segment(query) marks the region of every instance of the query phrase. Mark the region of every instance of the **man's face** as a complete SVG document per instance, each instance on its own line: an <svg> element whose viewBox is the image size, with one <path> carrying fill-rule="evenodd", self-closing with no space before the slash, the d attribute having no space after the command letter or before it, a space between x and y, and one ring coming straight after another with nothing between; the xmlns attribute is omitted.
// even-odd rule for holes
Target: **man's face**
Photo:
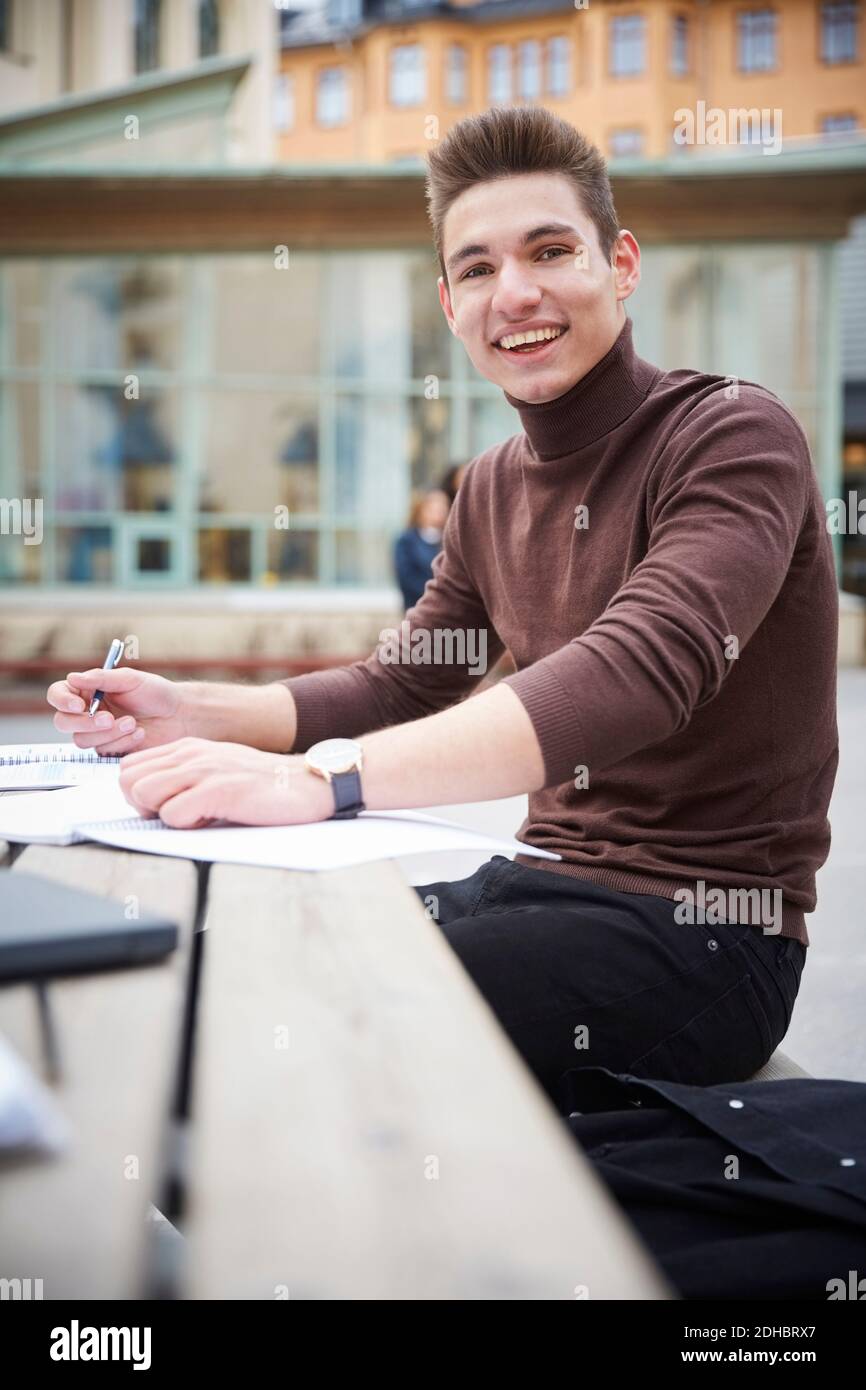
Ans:
<svg viewBox="0 0 866 1390"><path fill-rule="evenodd" d="M630 232L621 231L610 263L603 257L594 223L583 208L577 191L563 174L528 173L480 183L461 194L449 208L443 225L443 255L450 283L438 280L440 300L451 330L461 339L473 364L482 375L522 402L545 402L559 397L597 364L613 344L626 318L622 304L639 282L640 249ZM560 330L557 336L530 346L502 346L512 335L539 329Z"/></svg>

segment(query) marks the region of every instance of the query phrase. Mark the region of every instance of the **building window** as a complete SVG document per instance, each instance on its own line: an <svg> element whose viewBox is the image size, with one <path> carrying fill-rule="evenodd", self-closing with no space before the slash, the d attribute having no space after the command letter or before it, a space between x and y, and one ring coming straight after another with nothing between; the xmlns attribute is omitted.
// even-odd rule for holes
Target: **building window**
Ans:
<svg viewBox="0 0 866 1390"><path fill-rule="evenodd" d="M347 73L345 67L329 67L318 70L316 84L316 121L320 126L331 127L345 124L349 117L349 95Z"/></svg>
<svg viewBox="0 0 866 1390"><path fill-rule="evenodd" d="M518 96L524 101L533 101L540 98L542 87L541 58L541 43L536 40L529 40L518 44Z"/></svg>
<svg viewBox="0 0 866 1390"><path fill-rule="evenodd" d="M512 101L512 57L510 45L504 44L491 45L488 51L488 99L491 104L504 104Z"/></svg>
<svg viewBox="0 0 866 1390"><path fill-rule="evenodd" d="M293 130L295 123L295 103L294 80L290 74L280 73L275 76L274 91L273 116L275 130L284 133Z"/></svg>
<svg viewBox="0 0 866 1390"><path fill-rule="evenodd" d="M135 72L140 73L151 71L159 67L160 57L160 0L135 0L134 27Z"/></svg>
<svg viewBox="0 0 866 1390"><path fill-rule="evenodd" d="M198 15L199 55L203 59L219 54L219 7L218 0L199 0Z"/></svg>
<svg viewBox="0 0 866 1390"><path fill-rule="evenodd" d="M609 145L610 154L615 157L638 157L643 155L645 142L642 129L635 127L630 128L623 128L610 132Z"/></svg>
<svg viewBox="0 0 866 1390"><path fill-rule="evenodd" d="M860 127L858 117L853 113L836 113L822 117L820 123L821 134L830 136L858 131Z"/></svg>
<svg viewBox="0 0 866 1390"><path fill-rule="evenodd" d="M464 105L467 99L467 50L462 44L449 44L446 55L446 99L450 105Z"/></svg>
<svg viewBox="0 0 866 1390"><path fill-rule="evenodd" d="M688 17L684 15L673 15L671 26L670 75L676 77L683 77L689 74L689 32Z"/></svg>
<svg viewBox="0 0 866 1390"><path fill-rule="evenodd" d="M824 62L830 64L857 62L859 5L850 1L846 3L823 3L820 7L821 41L821 57Z"/></svg>
<svg viewBox="0 0 866 1390"><path fill-rule="evenodd" d="M646 29L644 16L638 14L614 17L610 18L609 39L609 74L616 77L628 77L642 74L645 69L645 45Z"/></svg>
<svg viewBox="0 0 866 1390"><path fill-rule="evenodd" d="M737 16L737 57L739 70L743 72L760 72L774 70L777 62L776 49L776 13L768 9L742 11Z"/></svg>
<svg viewBox="0 0 866 1390"><path fill-rule="evenodd" d="M571 40L564 36L554 36L547 41L547 93L551 96L565 96L570 92L572 84L571 73Z"/></svg>
<svg viewBox="0 0 866 1390"><path fill-rule="evenodd" d="M422 104L426 99L426 55L423 46L417 43L394 46L389 53L389 100L392 105L398 107L413 107Z"/></svg>

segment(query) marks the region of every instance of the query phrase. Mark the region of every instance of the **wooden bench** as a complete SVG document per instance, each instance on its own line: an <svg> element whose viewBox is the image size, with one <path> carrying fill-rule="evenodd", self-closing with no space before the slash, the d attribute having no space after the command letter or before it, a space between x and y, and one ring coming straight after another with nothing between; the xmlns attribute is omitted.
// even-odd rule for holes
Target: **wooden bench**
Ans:
<svg viewBox="0 0 866 1390"><path fill-rule="evenodd" d="M55 1095L72 1128L72 1147L59 1158L25 1162L6 1157L0 1191L0 1277L43 1278L45 1298L184 1298L661 1299L675 1296L544 1097L394 863L314 874L220 865L198 875L192 863L82 845L67 848L27 847L12 866L170 912L182 929L181 948L163 965L54 982L50 987L63 1071ZM0 1030L36 1070L41 1060L33 990L18 986L0 991ZM162 1211L186 1237L178 1240L164 1221L145 1220Z"/></svg>

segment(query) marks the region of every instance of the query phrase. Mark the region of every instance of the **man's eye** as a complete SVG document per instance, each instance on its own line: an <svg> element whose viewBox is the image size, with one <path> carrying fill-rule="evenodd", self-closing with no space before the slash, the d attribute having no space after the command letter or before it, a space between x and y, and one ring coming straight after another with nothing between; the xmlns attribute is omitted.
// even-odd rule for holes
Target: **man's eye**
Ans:
<svg viewBox="0 0 866 1390"><path fill-rule="evenodd" d="M567 248L561 247L551 247L542 252L542 257L547 255L549 252L553 252L558 256L572 254Z"/></svg>
<svg viewBox="0 0 866 1390"><path fill-rule="evenodd" d="M484 266L475 266L463 276L462 279L475 278L475 271L484 271Z"/></svg>

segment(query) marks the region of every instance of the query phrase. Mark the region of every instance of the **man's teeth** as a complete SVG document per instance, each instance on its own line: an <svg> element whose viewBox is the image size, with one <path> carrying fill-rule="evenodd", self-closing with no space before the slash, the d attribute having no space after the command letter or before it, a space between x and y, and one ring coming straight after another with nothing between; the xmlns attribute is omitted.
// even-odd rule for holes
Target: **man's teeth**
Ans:
<svg viewBox="0 0 866 1390"><path fill-rule="evenodd" d="M499 340L498 347L509 349L525 344L529 344L552 339L560 336L563 330L559 328L544 328L536 330L531 330L527 332L508 335Z"/></svg>

